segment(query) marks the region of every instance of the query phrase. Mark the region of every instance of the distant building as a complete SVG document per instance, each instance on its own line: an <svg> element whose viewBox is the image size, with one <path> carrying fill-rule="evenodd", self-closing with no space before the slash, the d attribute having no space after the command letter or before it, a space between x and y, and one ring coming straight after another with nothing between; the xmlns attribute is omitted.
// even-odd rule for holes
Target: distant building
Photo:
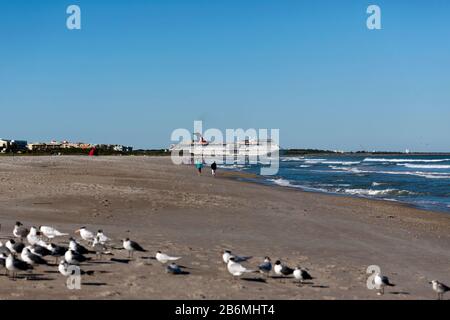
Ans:
<svg viewBox="0 0 450 320"><path fill-rule="evenodd" d="M12 140L0 139L0 152L19 152L26 151L27 149L27 141L23 140Z"/></svg>

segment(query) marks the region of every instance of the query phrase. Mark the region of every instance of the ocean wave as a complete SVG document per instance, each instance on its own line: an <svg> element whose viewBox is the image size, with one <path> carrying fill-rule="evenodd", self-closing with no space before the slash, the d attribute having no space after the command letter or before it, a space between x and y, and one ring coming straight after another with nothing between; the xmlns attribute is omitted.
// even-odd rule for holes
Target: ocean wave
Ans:
<svg viewBox="0 0 450 320"><path fill-rule="evenodd" d="M326 164L343 165L355 165L361 163L360 161L324 161L320 163Z"/></svg>
<svg viewBox="0 0 450 320"><path fill-rule="evenodd" d="M358 174L378 174L401 175L410 175L422 177L430 179L450 179L450 174L439 172L434 172L412 171L380 171L362 170L358 168L350 168L330 166L333 170L342 172L346 172Z"/></svg>
<svg viewBox="0 0 450 320"><path fill-rule="evenodd" d="M305 163L308 164L314 164L323 163L321 162L326 161L326 159L305 159Z"/></svg>
<svg viewBox="0 0 450 320"><path fill-rule="evenodd" d="M298 167L303 168L308 168L312 166L310 165L301 165Z"/></svg>
<svg viewBox="0 0 450 320"><path fill-rule="evenodd" d="M450 169L450 165L436 165L418 164L402 163L398 163L397 165L402 166L409 168L418 169Z"/></svg>
<svg viewBox="0 0 450 320"><path fill-rule="evenodd" d="M280 186L289 187L287 186L292 187L294 186L290 183L291 182L285 179L279 178L277 179L268 179L268 181L270 181Z"/></svg>
<svg viewBox="0 0 450 320"><path fill-rule="evenodd" d="M352 195L374 196L399 196L416 195L416 193L409 191L406 190L390 189L377 190L373 189L352 189L346 188L348 189L337 189L337 192L341 192Z"/></svg>
<svg viewBox="0 0 450 320"><path fill-rule="evenodd" d="M281 158L281 161L284 162L299 161L303 161L304 159L304 157L285 157Z"/></svg>
<svg viewBox="0 0 450 320"><path fill-rule="evenodd" d="M450 161L450 159L396 159L376 158L366 158L362 161L367 162L391 162L395 163L416 162L432 162L430 163L439 162L443 162Z"/></svg>

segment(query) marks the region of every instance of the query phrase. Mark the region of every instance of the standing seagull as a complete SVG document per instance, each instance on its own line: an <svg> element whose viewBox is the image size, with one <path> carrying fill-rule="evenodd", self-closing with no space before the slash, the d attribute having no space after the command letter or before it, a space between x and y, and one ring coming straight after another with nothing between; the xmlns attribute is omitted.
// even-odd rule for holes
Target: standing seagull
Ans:
<svg viewBox="0 0 450 320"><path fill-rule="evenodd" d="M21 239L26 238L29 232L29 230L28 229L24 227L22 223L18 221L18 223L17 221L13 230L13 234L16 238L20 238Z"/></svg>
<svg viewBox="0 0 450 320"><path fill-rule="evenodd" d="M69 249L65 254L64 258L69 264L78 265L83 262L90 260L92 259L87 257L86 257L74 251Z"/></svg>
<svg viewBox="0 0 450 320"><path fill-rule="evenodd" d="M55 262L57 262L59 258L65 255L65 253L68 249L67 247L61 246L56 245L52 243L50 243L47 247L47 249L51 252L51 256L56 258Z"/></svg>
<svg viewBox="0 0 450 320"><path fill-rule="evenodd" d="M54 228L53 227L45 226L41 226L40 225L39 230L47 239L52 239L56 237L66 236L69 234L65 233L62 233Z"/></svg>
<svg viewBox="0 0 450 320"><path fill-rule="evenodd" d="M80 254L87 254L91 252L86 248L77 242L74 238L70 238L69 245L69 249L76 252Z"/></svg>
<svg viewBox="0 0 450 320"><path fill-rule="evenodd" d="M42 244L43 242L40 237L40 233L37 229L35 226L31 227L29 232L27 236L26 235L27 240L30 245L38 244Z"/></svg>
<svg viewBox="0 0 450 320"><path fill-rule="evenodd" d="M94 233L86 229L84 226L79 229L75 231L75 233L79 233L82 239L88 242L92 242L94 238Z"/></svg>
<svg viewBox="0 0 450 320"><path fill-rule="evenodd" d="M46 265L48 264L46 260L45 260L40 256L36 254L32 253L28 247L25 247L22 251L21 255L21 259L25 262L31 265L40 264Z"/></svg>
<svg viewBox="0 0 450 320"><path fill-rule="evenodd" d="M16 254L20 254L25 246L23 243L17 242L16 242L12 239L8 241L7 241L5 245L10 251L11 253Z"/></svg>
<svg viewBox="0 0 450 320"><path fill-rule="evenodd" d="M300 283L303 283L303 281L308 280L312 280L313 278L307 271L299 267L296 267L293 273L295 279L299 280Z"/></svg>
<svg viewBox="0 0 450 320"><path fill-rule="evenodd" d="M292 274L293 274L294 270L288 266L282 265L280 260L277 260L275 263L274 270L277 275L282 276L288 276Z"/></svg>
<svg viewBox="0 0 450 320"><path fill-rule="evenodd" d="M169 261L175 261L181 259L181 257L173 257L161 252L162 251L157 251L156 256L156 260L164 264L168 262Z"/></svg>
<svg viewBox="0 0 450 320"><path fill-rule="evenodd" d="M133 252L135 251L142 252L146 252L148 251L144 249L136 242L132 241L128 238L127 238L123 240L123 248L128 251L129 257L130 258L134 257L133 256Z"/></svg>
<svg viewBox="0 0 450 320"><path fill-rule="evenodd" d="M384 276L383 277L380 273L376 273L374 280L374 282L378 291L377 295L383 295L384 293L384 288L387 286L395 286L395 284L390 283L388 277Z"/></svg>
<svg viewBox="0 0 450 320"><path fill-rule="evenodd" d="M230 257L234 257L235 258L235 262L244 262L252 258L251 256L240 256L233 254L232 253L230 250L224 250L222 255L222 259L226 265L229 261Z"/></svg>
<svg viewBox="0 0 450 320"><path fill-rule="evenodd" d="M262 273L267 277L270 273L272 269L272 265L271 260L270 258L266 256L263 263L258 266L259 269L261 273Z"/></svg>
<svg viewBox="0 0 450 320"><path fill-rule="evenodd" d="M227 264L227 268L230 274L231 274L236 277L238 277L245 273L251 273L256 271L252 270L246 268L240 264L241 263L236 262L234 257L230 257L228 262Z"/></svg>
<svg viewBox="0 0 450 320"><path fill-rule="evenodd" d="M108 249L104 242L101 242L99 236L96 236L94 239L92 246L93 250L96 254L96 258L102 259L102 255L105 254L107 254L112 255L112 254Z"/></svg>
<svg viewBox="0 0 450 320"><path fill-rule="evenodd" d="M170 263L166 268L166 272L169 273L176 275L180 274L184 273L183 272L180 267L176 264L174 263Z"/></svg>
<svg viewBox="0 0 450 320"><path fill-rule="evenodd" d="M110 241L110 238L105 235L103 231L104 230L98 230L96 237L97 239L98 237L97 242L101 244L105 244L106 242Z"/></svg>
<svg viewBox="0 0 450 320"><path fill-rule="evenodd" d="M438 300L442 300L445 293L450 291L450 287L436 280L433 280L429 283L432 284L432 285L433 290L438 294Z"/></svg>
<svg viewBox="0 0 450 320"><path fill-rule="evenodd" d="M33 268L31 265L23 261L17 259L11 254L10 253L7 257L5 264L7 270L12 272L13 277L15 280L17 272L22 271L32 270Z"/></svg>

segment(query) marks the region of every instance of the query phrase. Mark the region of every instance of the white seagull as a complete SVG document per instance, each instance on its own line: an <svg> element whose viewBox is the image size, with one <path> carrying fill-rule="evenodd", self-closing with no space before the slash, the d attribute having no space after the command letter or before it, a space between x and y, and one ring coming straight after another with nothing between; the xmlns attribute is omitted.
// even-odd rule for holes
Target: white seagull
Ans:
<svg viewBox="0 0 450 320"><path fill-rule="evenodd" d="M288 266L282 265L280 260L278 260L275 262L274 271L275 273L280 276L288 276L292 274L293 274L294 270Z"/></svg>
<svg viewBox="0 0 450 320"><path fill-rule="evenodd" d="M105 243L110 241L111 239L104 234L103 230L98 230L96 237L97 239L98 237L97 242L101 244L105 244Z"/></svg>
<svg viewBox="0 0 450 320"><path fill-rule="evenodd" d="M377 272L374 278L374 282L378 291L378 293L376 294L380 295L384 294L384 288L387 286L395 286L395 284L390 283L388 277L384 276Z"/></svg>
<svg viewBox="0 0 450 320"><path fill-rule="evenodd" d="M436 280L433 280L429 283L432 284L432 288L438 295L438 300L442 300L445 293L450 291L450 287Z"/></svg>
<svg viewBox="0 0 450 320"><path fill-rule="evenodd" d="M90 260L92 259L87 257L86 257L81 254L69 249L65 254L64 256L65 262L66 260L69 264L78 265L83 262Z"/></svg>
<svg viewBox="0 0 450 320"><path fill-rule="evenodd" d="M227 268L230 274L231 274L238 277L245 273L251 273L256 271L252 270L246 268L239 263L237 262L235 262L235 258L234 257L230 257L228 262L227 264Z"/></svg>
<svg viewBox="0 0 450 320"><path fill-rule="evenodd" d="M48 226L41 226L40 225L39 230L46 238L51 239L56 238L54 237L68 236L68 234L67 233L63 233L52 227Z"/></svg>
<svg viewBox="0 0 450 320"><path fill-rule="evenodd" d="M86 229L84 226L79 229L75 231L75 233L79 233L82 239L89 242L92 242L95 236L94 233Z"/></svg>
<svg viewBox="0 0 450 320"><path fill-rule="evenodd" d="M13 278L17 278L16 277L17 272L30 270L34 268L29 264L23 261L17 259L11 254L9 254L6 259L5 264L6 269L11 272L12 272Z"/></svg>
<svg viewBox="0 0 450 320"><path fill-rule="evenodd" d="M47 246L47 244L41 239L40 234L40 233L35 226L31 227L29 233L26 238L29 244L32 245L38 244L42 246Z"/></svg>
<svg viewBox="0 0 450 320"><path fill-rule="evenodd" d="M266 256L263 263L258 266L259 269L261 273L262 273L266 276L268 276L270 273L272 269L272 265L271 260L270 258Z"/></svg>
<svg viewBox="0 0 450 320"><path fill-rule="evenodd" d="M22 239L28 236L29 230L23 226L23 225L21 222L17 221L13 230L13 233L14 237Z"/></svg>
<svg viewBox="0 0 450 320"><path fill-rule="evenodd" d="M224 263L227 264L229 261L230 257L234 257L235 258L235 262L244 262L252 258L253 257L247 256L240 256L233 254L232 253L230 250L224 250L223 253L222 258Z"/></svg>
<svg viewBox="0 0 450 320"><path fill-rule="evenodd" d="M46 265L48 264L46 260L45 260L40 256L31 252L29 248L30 247L26 247L22 250L21 257L22 261L23 261L31 265L40 264Z"/></svg>
<svg viewBox="0 0 450 320"><path fill-rule="evenodd" d="M156 260L164 264L170 261L175 261L181 259L181 257L173 257L161 252L162 251L157 251L156 256Z"/></svg>
<svg viewBox="0 0 450 320"><path fill-rule="evenodd" d="M306 270L299 267L296 267L293 273L295 279L299 280L300 283L303 283L303 281L308 280L312 280L313 278Z"/></svg>
<svg viewBox="0 0 450 320"><path fill-rule="evenodd" d="M134 257L133 256L134 251L142 252L146 252L148 251L144 249L136 242L132 241L128 238L127 238L123 240L123 248L128 251L129 257L130 258Z"/></svg>

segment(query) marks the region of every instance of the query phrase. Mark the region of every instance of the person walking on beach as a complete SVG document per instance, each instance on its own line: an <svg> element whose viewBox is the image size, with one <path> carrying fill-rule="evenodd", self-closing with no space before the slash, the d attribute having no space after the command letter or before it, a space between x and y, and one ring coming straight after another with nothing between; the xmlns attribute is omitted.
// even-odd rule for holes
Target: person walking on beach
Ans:
<svg viewBox="0 0 450 320"><path fill-rule="evenodd" d="M217 165L215 161L211 164L211 168L212 176L216 177L214 176L216 176Z"/></svg>
<svg viewBox="0 0 450 320"><path fill-rule="evenodd" d="M202 162L198 160L196 163L196 167L198 172L198 175L201 175L202 170L203 166L203 163Z"/></svg>

